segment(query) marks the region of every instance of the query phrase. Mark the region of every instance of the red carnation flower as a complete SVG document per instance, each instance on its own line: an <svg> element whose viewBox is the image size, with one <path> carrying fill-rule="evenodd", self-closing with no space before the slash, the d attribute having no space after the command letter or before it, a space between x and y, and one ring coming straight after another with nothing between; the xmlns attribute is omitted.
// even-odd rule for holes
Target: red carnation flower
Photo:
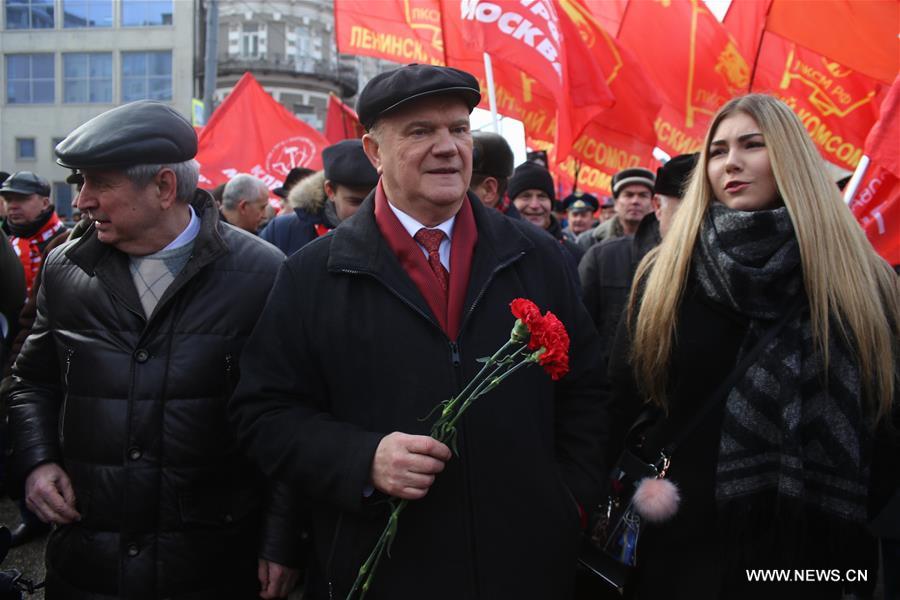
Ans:
<svg viewBox="0 0 900 600"><path fill-rule="evenodd" d="M568 362L568 353L570 340L564 325L553 313L548 311L542 319L538 328L531 330L532 336L528 347L532 349L544 347L545 351L540 355L538 363L544 368L554 381L558 380L567 374L569 369Z"/></svg>

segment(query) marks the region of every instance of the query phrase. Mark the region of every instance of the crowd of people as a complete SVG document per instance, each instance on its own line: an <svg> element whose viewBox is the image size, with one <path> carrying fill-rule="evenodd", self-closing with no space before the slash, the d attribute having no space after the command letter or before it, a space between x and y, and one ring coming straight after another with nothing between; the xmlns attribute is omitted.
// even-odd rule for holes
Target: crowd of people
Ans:
<svg viewBox="0 0 900 600"><path fill-rule="evenodd" d="M367 592L369 599L638 599L844 598L900 594L900 449L896 432L900 314L897 274L872 249L832 182L802 124L785 104L764 94L734 98L719 110L698 153L675 156L656 171L630 167L614 175L608 199L577 190L561 199L547 166L533 159L517 166L503 136L470 130L469 115L480 100L479 83L470 74L451 68L411 64L375 76L360 94L357 109L366 135L324 149L321 172L295 168L276 191L245 173L212 190L198 189L197 136L190 123L165 103L138 100L86 121L56 146L57 163L71 170L78 220L69 229L54 212L47 180L26 170L11 174L1 185L0 310L7 461L3 482L22 512L12 542L20 545L50 532L46 547L46 596L49 600L282 598L301 585L304 599L345 599L398 498L409 502L390 550ZM668 520L642 523L636 562L621 590L579 563L611 488L610 473L625 450L651 463L661 454L680 501ZM537 369L519 371L464 416L454 448L427 436L433 407L458 393L509 335L515 298L526 298L559 317L569 335L569 372L556 382ZM766 583L749 574L764 569L788 570L787 580ZM283 199L283 210L273 216L271 192Z"/></svg>

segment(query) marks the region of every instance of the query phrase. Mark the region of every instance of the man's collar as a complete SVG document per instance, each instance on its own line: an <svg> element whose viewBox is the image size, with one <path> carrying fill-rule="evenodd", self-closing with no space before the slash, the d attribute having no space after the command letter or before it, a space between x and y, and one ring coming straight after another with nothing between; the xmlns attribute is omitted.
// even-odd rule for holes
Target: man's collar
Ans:
<svg viewBox="0 0 900 600"><path fill-rule="evenodd" d="M190 212L190 218L189 222L183 231L171 242L160 251L165 251L175 249L183 246L191 242L196 238L200 231L200 220L192 205L188 204Z"/></svg>

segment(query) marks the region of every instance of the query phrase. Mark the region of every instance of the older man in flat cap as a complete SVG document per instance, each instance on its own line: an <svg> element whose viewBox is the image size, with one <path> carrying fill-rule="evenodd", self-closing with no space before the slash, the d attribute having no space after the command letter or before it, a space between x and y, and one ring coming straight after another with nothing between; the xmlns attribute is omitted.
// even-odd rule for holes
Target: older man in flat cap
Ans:
<svg viewBox="0 0 900 600"><path fill-rule="evenodd" d="M324 149L322 155L324 170L306 178L292 188L287 198L293 211L275 218L261 231L260 236L276 246L289 256L311 241L335 228L343 221L353 215L377 183L378 174L364 153L361 140L345 140Z"/></svg>
<svg viewBox="0 0 900 600"><path fill-rule="evenodd" d="M243 444L268 474L303 493L312 509L314 560L304 598L344 598L387 521L389 497L408 499L389 557L383 557L367 599L455 600L466 598L564 599L571 594L583 507L594 506L604 470L605 407L600 400L593 367L600 351L597 337L564 265L559 244L525 221L506 218L467 192L473 159L469 114L480 98L478 81L466 72L444 67L409 65L374 77L361 93L357 111L368 132L362 139L367 154L382 176L379 183L354 216L287 259L242 359L242 379L229 407ZM514 320L507 307L516 297L526 297L559 316L572 335L570 373L555 384L541 369L519 371L466 414L459 435L459 455L426 434L432 423L426 418L436 404L458 393L480 368L479 358L490 355L507 340Z"/></svg>
<svg viewBox="0 0 900 600"><path fill-rule="evenodd" d="M82 171L85 180L77 205L93 222L83 236L53 251L44 264L34 327L14 366L10 406L14 467L24 481L27 505L46 522L57 524L47 547L47 598L73 600L104 598L274 598L286 595L294 577L295 543L291 517L293 502L280 487L267 485L260 472L240 454L225 417L225 403L235 383L244 342L256 322L284 255L259 239L222 224L209 194L198 190L197 138L189 122L163 102L140 101L109 110L79 127L56 147L59 164Z"/></svg>

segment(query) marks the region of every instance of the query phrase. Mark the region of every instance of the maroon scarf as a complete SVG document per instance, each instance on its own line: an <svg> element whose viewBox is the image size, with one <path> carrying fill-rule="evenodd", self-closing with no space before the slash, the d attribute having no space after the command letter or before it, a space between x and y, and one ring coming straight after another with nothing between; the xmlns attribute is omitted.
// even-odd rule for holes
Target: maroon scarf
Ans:
<svg viewBox="0 0 900 600"><path fill-rule="evenodd" d="M380 180L375 193L375 219L379 230L407 273L422 295L443 330L452 341L457 339L459 331L474 251L477 240L477 230L469 200L465 198L456 216L451 242L449 291L446 296L422 251L390 208Z"/></svg>

